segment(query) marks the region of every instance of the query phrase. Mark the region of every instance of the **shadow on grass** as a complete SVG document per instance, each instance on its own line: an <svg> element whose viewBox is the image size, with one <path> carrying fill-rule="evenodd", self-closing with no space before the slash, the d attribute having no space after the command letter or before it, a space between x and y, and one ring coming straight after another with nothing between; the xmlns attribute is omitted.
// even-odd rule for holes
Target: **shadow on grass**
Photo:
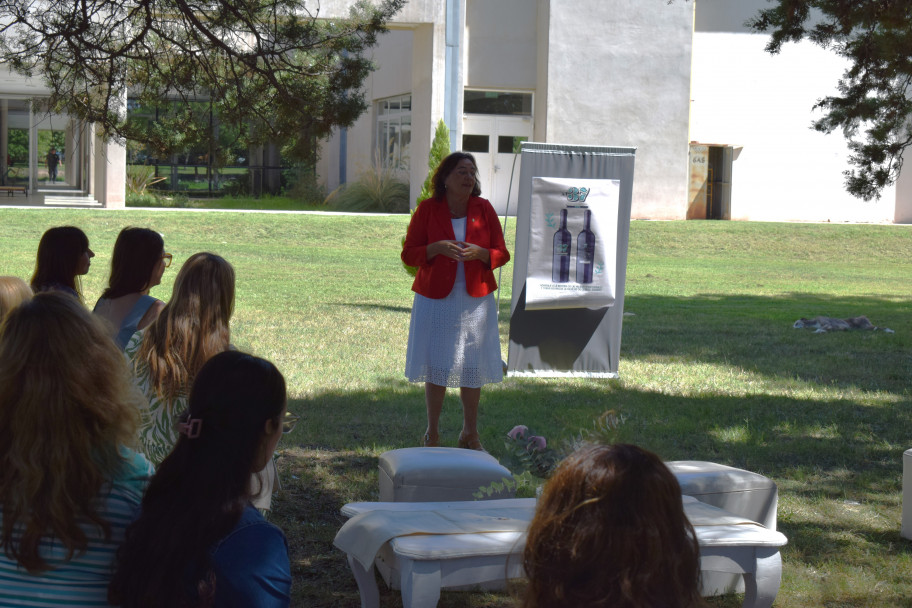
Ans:
<svg viewBox="0 0 912 608"><path fill-rule="evenodd" d="M729 295L702 295L684 298L652 295L628 296L625 303L625 315L620 356L622 378L625 361L662 362L672 361L701 362L745 370L771 378L794 379L826 385L888 391L903 395L908 391L912 362L908 354L912 343L908 301L873 296L855 297L834 297L797 293L776 297ZM792 329L793 322L802 317L829 316L842 318L865 315L876 325L893 329L896 333L861 331L816 334L811 330Z"/></svg>
<svg viewBox="0 0 912 608"><path fill-rule="evenodd" d="M338 306L342 306L367 310L377 310L390 312L411 314L411 307L401 306L396 306L377 304L356 303L346 302L337 302L332 305Z"/></svg>
<svg viewBox="0 0 912 608"><path fill-rule="evenodd" d="M859 504L879 512L897 513L901 479L901 457L912 421L912 408L902 400L862 404L850 400L762 395L739 397L715 394L684 396L626 387L617 381L577 382L511 379L482 391L482 442L495 457L504 455L503 437L512 426L521 423L546 434L553 447L588 427L606 409L616 409L627 417L617 439L642 445L668 460L709 460L759 472L777 481L787 504L838 506ZM290 543L296 564L296 594L300 592L301 605L317 606L356 605L357 589L342 555L330 543L342 521L337 512L346 501L377 500L377 456L385 450L417 445L425 424L423 389L391 377L380 382L376 390L325 393L291 403L290 408L305 415L304 425L282 441L286 460L282 470L298 477L276 511L275 521L287 531L291 525ZM786 510L780 502L780 528L791 540L783 552L787 568L791 559L811 567L823 567L838 552L846 567L869 568L872 554L910 558L910 550L897 535L875 525L856 525L853 519ZM508 595L447 594L440 606L511 606ZM445 441L454 446L462 418L455 391L449 392L440 428ZM384 605L397 605L398 595L380 585ZM836 336L804 334L792 329L799 340L828 339ZM766 373L774 373L772 360Z"/></svg>

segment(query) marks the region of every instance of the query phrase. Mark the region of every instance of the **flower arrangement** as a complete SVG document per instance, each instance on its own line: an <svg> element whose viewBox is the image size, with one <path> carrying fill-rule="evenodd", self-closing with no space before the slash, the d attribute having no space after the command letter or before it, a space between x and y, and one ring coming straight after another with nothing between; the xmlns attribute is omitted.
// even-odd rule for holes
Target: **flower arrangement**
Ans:
<svg viewBox="0 0 912 608"><path fill-rule="evenodd" d="M515 482L505 480L488 487L484 487L474 494L479 499L501 491L507 485L515 484L517 496L527 495L534 496L536 489L542 485L563 458L588 443L596 443L607 444L616 443L619 429L627 417L610 408L594 420L592 429L583 429L575 436L562 442L560 448L554 449L543 435L536 434L526 425L516 425L505 436L505 454L500 460L501 464L513 473Z"/></svg>
<svg viewBox="0 0 912 608"><path fill-rule="evenodd" d="M502 463L515 474L529 472L542 479L547 478L561 458L553 449L549 447L545 436L534 434L526 425L516 425L507 435L505 442L507 457L513 466Z"/></svg>

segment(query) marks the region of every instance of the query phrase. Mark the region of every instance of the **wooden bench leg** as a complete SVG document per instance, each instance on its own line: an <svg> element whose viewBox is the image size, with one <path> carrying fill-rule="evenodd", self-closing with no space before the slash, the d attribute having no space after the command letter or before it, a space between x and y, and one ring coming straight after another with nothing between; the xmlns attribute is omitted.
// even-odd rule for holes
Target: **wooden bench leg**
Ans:
<svg viewBox="0 0 912 608"><path fill-rule="evenodd" d="M439 602L441 590L441 565L439 561L414 561L400 557L401 563L401 592L403 604L403 608L435 608Z"/></svg>
<svg viewBox="0 0 912 608"><path fill-rule="evenodd" d="M369 569L365 569L352 555L347 555L347 560L355 578L361 599L361 608L379 608L379 592L374 574L373 564Z"/></svg>

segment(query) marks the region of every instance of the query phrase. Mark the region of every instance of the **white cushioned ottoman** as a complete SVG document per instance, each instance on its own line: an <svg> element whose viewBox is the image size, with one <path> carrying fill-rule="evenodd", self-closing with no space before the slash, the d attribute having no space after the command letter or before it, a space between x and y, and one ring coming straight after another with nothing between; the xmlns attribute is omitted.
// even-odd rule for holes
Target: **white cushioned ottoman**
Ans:
<svg viewBox="0 0 912 608"><path fill-rule="evenodd" d="M484 452L457 448L429 447L394 449L381 454L379 461L379 501L384 502L416 502L477 500L473 495L481 488L490 486L496 482L513 481L513 475L492 456ZM506 484L502 491L496 491L483 499L496 499L511 498L515 497L515 488Z"/></svg>
<svg viewBox="0 0 912 608"><path fill-rule="evenodd" d="M760 474L717 463L702 461L671 461L666 464L678 480L683 494L695 498L700 501L761 524L771 530L776 530L778 491L775 482ZM704 571L702 579L702 592L704 596L745 591L742 577L724 573Z"/></svg>
<svg viewBox="0 0 912 608"><path fill-rule="evenodd" d="M678 480L683 494L759 523L771 530L776 530L778 491L775 482L760 474L716 463L701 461L671 461L666 464Z"/></svg>

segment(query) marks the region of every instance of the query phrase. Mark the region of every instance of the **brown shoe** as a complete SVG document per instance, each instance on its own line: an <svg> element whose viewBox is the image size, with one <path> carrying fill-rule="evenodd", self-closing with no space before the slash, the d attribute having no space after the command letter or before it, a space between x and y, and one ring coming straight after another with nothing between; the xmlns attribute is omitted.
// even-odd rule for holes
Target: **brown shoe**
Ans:
<svg viewBox="0 0 912 608"><path fill-rule="evenodd" d="M461 433L460 434L457 443L458 448L475 450L478 451L486 452L477 434L473 435L465 436Z"/></svg>
<svg viewBox="0 0 912 608"><path fill-rule="evenodd" d="M432 438L430 434L426 432L423 439L423 443L424 447L439 447L439 439L436 435Z"/></svg>

